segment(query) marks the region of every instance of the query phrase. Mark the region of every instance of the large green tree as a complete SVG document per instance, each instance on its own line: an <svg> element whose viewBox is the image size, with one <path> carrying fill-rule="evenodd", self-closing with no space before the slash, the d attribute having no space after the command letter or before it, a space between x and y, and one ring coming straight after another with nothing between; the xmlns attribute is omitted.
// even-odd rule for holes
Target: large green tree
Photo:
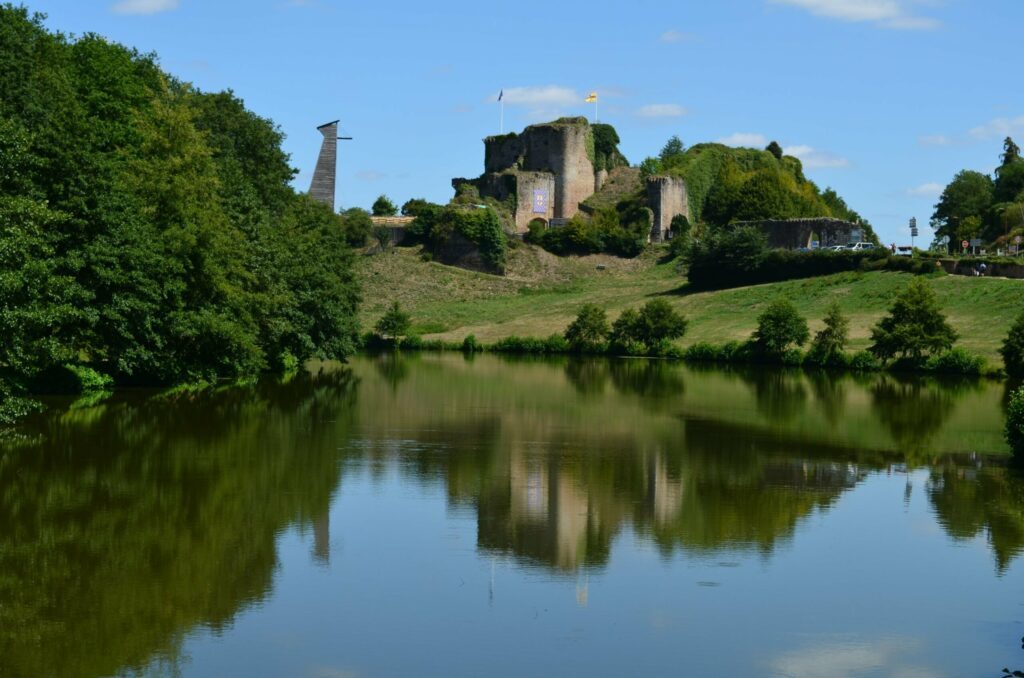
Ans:
<svg viewBox="0 0 1024 678"><path fill-rule="evenodd" d="M928 355L949 350L957 339L957 333L948 323L935 294L924 280L916 277L895 300L889 314L879 322L871 332L872 345L870 351L881 360L896 358L909 360L917 364Z"/></svg>
<svg viewBox="0 0 1024 678"><path fill-rule="evenodd" d="M990 176L975 171L965 170L958 173L943 191L931 219L932 226L939 236L947 235L954 241L959 235L958 231L964 219L971 217L983 218L988 212L993 202L994 184Z"/></svg>

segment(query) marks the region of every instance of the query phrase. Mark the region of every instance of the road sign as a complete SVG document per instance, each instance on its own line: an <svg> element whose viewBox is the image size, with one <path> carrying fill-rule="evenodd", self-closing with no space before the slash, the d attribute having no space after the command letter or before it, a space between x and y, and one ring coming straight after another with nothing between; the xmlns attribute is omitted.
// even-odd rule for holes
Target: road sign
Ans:
<svg viewBox="0 0 1024 678"><path fill-rule="evenodd" d="M973 238L975 239L971 239L970 244L971 247L981 247L983 243L982 239L978 238Z"/></svg>
<svg viewBox="0 0 1024 678"><path fill-rule="evenodd" d="M944 247L950 243L950 237L947 235L943 235L939 241Z"/></svg>
<svg viewBox="0 0 1024 678"><path fill-rule="evenodd" d="M970 244L967 240L963 240L961 244L962 244L962 248L966 250L970 245Z"/></svg>
<svg viewBox="0 0 1024 678"><path fill-rule="evenodd" d="M1024 239L1022 239L1022 236L1018 235L1014 237L1014 243L1018 245L1020 245Z"/></svg>

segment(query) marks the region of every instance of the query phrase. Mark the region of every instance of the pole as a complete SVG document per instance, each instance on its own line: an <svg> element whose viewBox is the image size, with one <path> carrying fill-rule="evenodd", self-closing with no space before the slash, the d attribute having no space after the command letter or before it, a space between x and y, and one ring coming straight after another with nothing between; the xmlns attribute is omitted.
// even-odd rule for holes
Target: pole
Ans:
<svg viewBox="0 0 1024 678"><path fill-rule="evenodd" d="M503 96L499 102L500 106L500 123L499 134L503 134L503 130L504 108Z"/></svg>

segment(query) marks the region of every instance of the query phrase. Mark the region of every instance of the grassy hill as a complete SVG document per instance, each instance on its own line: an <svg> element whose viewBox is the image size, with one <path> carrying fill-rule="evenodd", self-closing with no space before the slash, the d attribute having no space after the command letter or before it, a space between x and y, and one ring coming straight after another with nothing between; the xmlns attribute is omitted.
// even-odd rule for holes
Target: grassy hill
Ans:
<svg viewBox="0 0 1024 678"><path fill-rule="evenodd" d="M414 329L428 337L460 340L470 333L487 343L509 335L544 336L562 332L584 302L596 303L607 309L611 320L626 307L637 306L661 294L690 319L689 331L680 344L686 346L699 341L721 342L747 338L755 327L757 315L768 302L781 296L792 300L809 320L813 331L819 330L826 307L835 299L851 320L851 348L856 350L868 347L871 326L886 313L893 297L910 279L909 275L889 272L851 273L710 292L688 293L674 262L657 263L662 250L652 250L631 261L604 255L560 258L527 244L510 250L508 273L504 278L421 261L416 250L405 248L361 257L356 269L363 286L365 300L361 311L363 327L370 327L394 299L413 315ZM998 364L998 349L1014 318L1024 309L1024 280L943 276L929 279L966 348Z"/></svg>

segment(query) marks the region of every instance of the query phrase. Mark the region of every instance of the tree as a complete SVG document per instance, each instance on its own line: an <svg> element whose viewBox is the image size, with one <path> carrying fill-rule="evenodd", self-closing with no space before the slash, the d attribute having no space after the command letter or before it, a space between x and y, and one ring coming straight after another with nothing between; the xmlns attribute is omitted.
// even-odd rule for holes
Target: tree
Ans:
<svg viewBox="0 0 1024 678"><path fill-rule="evenodd" d="M397 345L401 338L408 332L411 322L410 316L401 310L400 306L398 301L394 301L391 306L378 321L375 326L375 330L378 336L386 340L390 339Z"/></svg>
<svg viewBox="0 0 1024 678"><path fill-rule="evenodd" d="M849 329L849 321L843 316L838 303L834 302L828 307L824 320L825 327L816 334L812 342L808 355L809 359L816 364L827 365L838 362L841 358L848 339Z"/></svg>
<svg viewBox="0 0 1024 678"><path fill-rule="evenodd" d="M676 163L683 155L685 151L685 146L681 140L677 135L673 135L666 143L663 147L659 155L659 159L664 166L670 166Z"/></svg>
<svg viewBox="0 0 1024 678"><path fill-rule="evenodd" d="M627 348L634 346L648 353L661 352L669 341L682 337L686 331L688 323L685 317L675 311L667 301L659 298L650 301L638 310L626 309L613 324L611 331L611 342L620 347Z"/></svg>
<svg viewBox="0 0 1024 678"><path fill-rule="evenodd" d="M772 154L777 160L781 160L783 156L783 149L777 142L773 140L768 145L765 150Z"/></svg>
<svg viewBox="0 0 1024 678"><path fill-rule="evenodd" d="M989 176L975 171L964 170L957 174L944 190L932 216L931 223L938 236L946 235L955 240L958 235L957 230L962 221L970 216L982 217L987 213L993 202L994 183Z"/></svg>
<svg viewBox="0 0 1024 678"><path fill-rule="evenodd" d="M920 364L928 354L937 353L949 350L957 339L957 333L948 323L938 304L936 296L926 282L916 277L896 299L888 315L877 324L871 333L872 345L869 350L878 358L883 361L895 358L908 360L915 364Z"/></svg>
<svg viewBox="0 0 1024 678"><path fill-rule="evenodd" d="M1014 378L1024 377L1024 314L1021 314L1012 326L1000 350L1007 375Z"/></svg>
<svg viewBox="0 0 1024 678"><path fill-rule="evenodd" d="M641 161L639 166L641 178L644 179L661 174L662 172L662 166L661 162L658 158L648 157Z"/></svg>
<svg viewBox="0 0 1024 678"><path fill-rule="evenodd" d="M793 344L801 346L807 341L809 334L807 322L792 303L784 299L779 299L770 303L758 318L758 326L752 338L755 349L762 355L775 358L781 358Z"/></svg>
<svg viewBox="0 0 1024 678"><path fill-rule="evenodd" d="M597 350L608 335L610 330L605 310L594 304L584 304L580 309L574 321L569 325L564 334L565 339L573 350L581 352L588 352Z"/></svg>
<svg viewBox="0 0 1024 678"><path fill-rule="evenodd" d="M1018 161L1005 165L998 169L993 192L993 203L1004 203L1024 200L1024 161Z"/></svg>
<svg viewBox="0 0 1024 678"><path fill-rule="evenodd" d="M1001 155L1001 163L1002 167L1005 167L1021 160L1020 149L1015 143L1012 138L1008 136L1004 141L1003 147L1004 151Z"/></svg>
<svg viewBox="0 0 1024 678"><path fill-rule="evenodd" d="M382 194L375 201L372 206L372 215L380 217L385 216L395 216L398 212L398 208L387 196Z"/></svg>

